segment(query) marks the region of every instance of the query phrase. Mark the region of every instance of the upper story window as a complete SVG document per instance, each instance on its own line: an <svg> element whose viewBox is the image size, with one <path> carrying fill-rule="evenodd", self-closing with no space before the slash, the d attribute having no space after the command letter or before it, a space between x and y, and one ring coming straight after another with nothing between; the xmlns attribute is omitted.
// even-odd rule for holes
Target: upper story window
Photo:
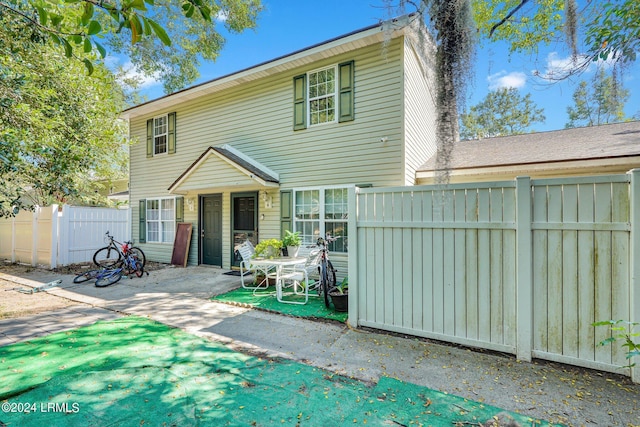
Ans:
<svg viewBox="0 0 640 427"><path fill-rule="evenodd" d="M152 157L159 154L174 154L176 151L176 113L172 112L165 115L160 116L147 120L147 157Z"/></svg>
<svg viewBox="0 0 640 427"><path fill-rule="evenodd" d="M164 116L153 118L154 124L153 141L154 155L165 153L167 152L168 121L168 116Z"/></svg>
<svg viewBox="0 0 640 427"><path fill-rule="evenodd" d="M330 122L334 122L336 117L335 113L336 105L336 67L332 67L308 73L309 120L310 125L313 125Z"/></svg>
<svg viewBox="0 0 640 427"><path fill-rule="evenodd" d="M336 122L345 122L354 120L354 61L344 63L316 70L294 77L294 130L299 130L319 124Z"/></svg>

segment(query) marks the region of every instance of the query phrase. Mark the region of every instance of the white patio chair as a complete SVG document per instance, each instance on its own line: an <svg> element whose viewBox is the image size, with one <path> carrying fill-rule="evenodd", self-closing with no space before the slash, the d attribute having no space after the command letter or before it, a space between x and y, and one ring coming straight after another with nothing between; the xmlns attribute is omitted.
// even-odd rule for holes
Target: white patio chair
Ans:
<svg viewBox="0 0 640 427"><path fill-rule="evenodd" d="M283 303L298 304L306 304L308 301L310 288L314 288L318 285L311 285L309 277L318 276L319 263L321 253L317 247L307 248L301 247L298 256L307 256L304 262L290 267L284 266L279 275L276 285L276 296L278 301ZM284 299L285 294L283 290L287 288L293 288L293 292L288 295L305 295L304 302L286 299Z"/></svg>
<svg viewBox="0 0 640 427"><path fill-rule="evenodd" d="M235 250L240 254L242 260L240 263L240 271L242 287L246 289L254 290L265 289L269 287L269 278L275 279L275 274L270 270L260 266L260 267L253 264L253 260L255 249L252 243L248 239ZM255 286L249 286L249 284L245 282L245 274L254 273L255 279L251 282ZM255 282L260 275L260 273L263 273L265 277L260 283Z"/></svg>
<svg viewBox="0 0 640 427"><path fill-rule="evenodd" d="M256 268L251 263L255 250L253 244L248 240L247 240L237 248L237 251L240 255L242 259L240 263L240 272L242 287L246 289L255 289L255 287L247 286L245 283L245 274L256 273Z"/></svg>

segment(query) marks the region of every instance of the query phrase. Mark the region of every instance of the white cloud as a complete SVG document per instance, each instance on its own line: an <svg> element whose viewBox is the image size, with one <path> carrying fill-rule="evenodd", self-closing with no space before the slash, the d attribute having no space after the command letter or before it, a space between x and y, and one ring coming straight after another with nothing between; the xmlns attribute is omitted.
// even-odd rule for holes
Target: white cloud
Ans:
<svg viewBox="0 0 640 427"><path fill-rule="evenodd" d="M550 52L547 57L545 70L542 72L538 70L534 70L534 74L546 79L555 80L571 74L572 70L576 69L579 64L583 64L586 58L580 55L576 58L569 56L563 58L559 57L558 52Z"/></svg>
<svg viewBox="0 0 640 427"><path fill-rule="evenodd" d="M219 22L226 22L228 18L228 12L222 10L218 12L215 17L215 20Z"/></svg>
<svg viewBox="0 0 640 427"><path fill-rule="evenodd" d="M502 88L514 88L518 89L524 87L526 83L526 74L522 72L512 72L508 73L504 70L499 72L488 76L487 80L489 84L489 89L494 90Z"/></svg>
<svg viewBox="0 0 640 427"><path fill-rule="evenodd" d="M592 61L588 56L581 54L574 58L570 55L565 57L560 57L557 52L552 52L548 54L546 61L546 67L544 71L534 70L533 73L542 78L552 80L557 80L568 76L579 70L587 72L592 72L599 67L603 67L606 69L611 68L615 62L613 55L605 61L602 60Z"/></svg>
<svg viewBox="0 0 640 427"><path fill-rule="evenodd" d="M121 71L121 82L126 81L133 81L137 82L137 89L147 89L161 84L160 79L160 73L155 73L154 75L150 76L143 74L129 61L122 65L118 65Z"/></svg>

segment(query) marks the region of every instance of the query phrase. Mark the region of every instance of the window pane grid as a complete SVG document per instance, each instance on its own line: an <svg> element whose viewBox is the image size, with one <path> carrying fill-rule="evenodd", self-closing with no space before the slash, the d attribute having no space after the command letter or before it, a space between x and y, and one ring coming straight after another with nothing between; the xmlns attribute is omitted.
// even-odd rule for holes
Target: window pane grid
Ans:
<svg viewBox="0 0 640 427"><path fill-rule="evenodd" d="M348 246L347 220L348 216L348 190L343 188L335 189L303 190L294 192L294 230L299 232L305 244L315 243L318 237L323 237L327 233L333 236L341 237L329 246L330 251L341 252L347 252Z"/></svg>
<svg viewBox="0 0 640 427"><path fill-rule="evenodd" d="M175 235L175 199L169 198L167 199L148 199L146 203L147 235L147 242L172 243Z"/></svg>
<svg viewBox="0 0 640 427"><path fill-rule="evenodd" d="M156 154L167 153L167 142L168 122L168 118L169 117L165 116L154 118L154 153Z"/></svg>
<svg viewBox="0 0 640 427"><path fill-rule="evenodd" d="M309 99L309 113L311 125L335 121L335 67L330 68L311 73L309 73L309 87L308 91Z"/></svg>
<svg viewBox="0 0 640 427"><path fill-rule="evenodd" d="M296 191L295 211L296 230L300 232L300 236L304 244L310 244L316 242L319 235L320 225L319 218L320 212L320 208L319 204L320 196L319 190Z"/></svg>

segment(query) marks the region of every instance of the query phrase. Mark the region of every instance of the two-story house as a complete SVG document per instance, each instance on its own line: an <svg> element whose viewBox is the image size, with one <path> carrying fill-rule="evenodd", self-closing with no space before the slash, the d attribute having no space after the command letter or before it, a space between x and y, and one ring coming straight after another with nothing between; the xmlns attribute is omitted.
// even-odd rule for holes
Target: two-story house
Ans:
<svg viewBox="0 0 640 427"><path fill-rule="evenodd" d="M128 109L122 113L129 122L131 137L140 141L130 149L130 198L132 209L132 236L152 261L170 262L177 222L188 222L194 225L187 263L231 267L235 264L234 248L247 238L255 242L268 238L279 238L286 229L299 231L307 243L328 232L341 237L331 249L333 260L344 268L349 239L347 224L347 188L355 186L402 186L415 184L416 171L436 150L433 43L418 19L406 16L362 29L351 33Z"/></svg>

